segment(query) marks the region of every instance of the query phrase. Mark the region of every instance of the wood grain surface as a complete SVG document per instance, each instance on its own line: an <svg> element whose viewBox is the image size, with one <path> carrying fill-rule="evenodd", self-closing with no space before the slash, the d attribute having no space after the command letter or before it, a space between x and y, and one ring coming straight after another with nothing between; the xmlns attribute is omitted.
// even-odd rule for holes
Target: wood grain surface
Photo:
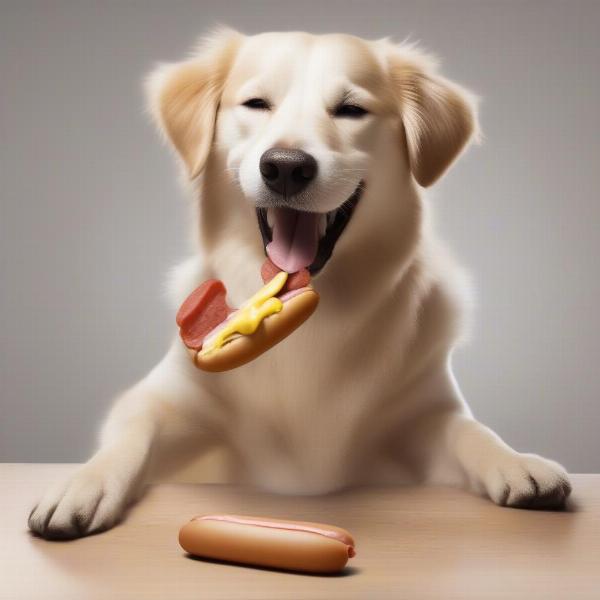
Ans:
<svg viewBox="0 0 600 600"><path fill-rule="evenodd" d="M541 512L500 508L485 499L454 489L417 487L361 489L325 497L288 497L272 495L231 485L167 483L150 487L144 499L132 509L123 523L109 532L70 542L48 542L28 534L25 521L31 506L48 484L70 473L76 465L0 464L0 599L7 600L169 599L356 599L518 599L600 599L600 475L573 475L574 500L568 512ZM177 543L178 528L192 516L207 512L250 514L331 523L348 529L357 540L357 555L341 576L311 576L204 561L187 557Z"/></svg>

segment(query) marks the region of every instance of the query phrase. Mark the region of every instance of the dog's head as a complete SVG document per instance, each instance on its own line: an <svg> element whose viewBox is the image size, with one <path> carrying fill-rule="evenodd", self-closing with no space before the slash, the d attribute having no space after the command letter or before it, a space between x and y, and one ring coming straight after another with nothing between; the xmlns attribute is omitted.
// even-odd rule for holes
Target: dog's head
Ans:
<svg viewBox="0 0 600 600"><path fill-rule="evenodd" d="M216 156L243 197L256 209L260 231L273 261L288 272L306 266L315 274L328 260L365 189L395 189L397 194L415 181L425 187L436 181L455 159L477 128L471 95L437 74L432 60L409 47L395 45L386 40L370 42L348 35L313 35L302 33L271 33L247 37L231 30L220 30L205 41L188 61L161 66L149 77L150 105L159 125L178 152L192 180L201 174L210 157Z"/></svg>

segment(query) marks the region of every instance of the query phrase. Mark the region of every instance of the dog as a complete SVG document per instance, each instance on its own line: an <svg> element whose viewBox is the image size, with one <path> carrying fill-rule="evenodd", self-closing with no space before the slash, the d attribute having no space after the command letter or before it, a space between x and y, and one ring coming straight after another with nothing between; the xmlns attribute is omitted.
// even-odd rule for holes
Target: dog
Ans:
<svg viewBox="0 0 600 600"><path fill-rule="evenodd" d="M324 494L357 485L415 482L460 486L488 497L502 507L561 508L572 489L565 468L538 455L518 453L472 416L451 371L451 355L467 328L470 298L468 277L435 235L422 190L437 181L478 133L475 96L440 75L434 60L414 46L339 34L271 33L250 36L222 27L205 38L186 61L159 65L147 79L149 109L165 139L175 150L193 196L193 226L198 248L190 259L175 270L170 286L177 304L208 277L225 281L232 305L238 305L258 290L271 211L276 207L320 213L318 254L309 268L322 301L314 315L290 337L252 363L226 373L207 373L196 369L177 334L161 363L116 401L101 431L99 451L67 480L49 490L29 515L29 528L48 539L74 538L115 526L148 479L168 473L216 447L227 447L235 480L284 494ZM279 185L274 185L260 168L266 153L275 149Z"/></svg>

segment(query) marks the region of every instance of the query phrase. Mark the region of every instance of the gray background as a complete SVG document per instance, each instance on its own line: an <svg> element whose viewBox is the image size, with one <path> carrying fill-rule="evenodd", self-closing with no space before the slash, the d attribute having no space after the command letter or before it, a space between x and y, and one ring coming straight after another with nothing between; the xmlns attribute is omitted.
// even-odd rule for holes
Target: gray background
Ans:
<svg viewBox="0 0 600 600"><path fill-rule="evenodd" d="M426 2L296 2L220 1L165 2L18 1L0 4L0 167L1 171L0 302L0 461L81 461L92 450L98 425L114 394L144 374L165 352L174 316L162 292L165 272L186 252L186 208L169 154L159 143L142 110L141 79L155 61L181 59L200 32L221 21L249 33L275 29L350 32L370 38L392 35L399 40L410 34L444 59L444 72L482 95L481 118L486 144L471 150L433 192L438 228L472 272L479 293L473 340L454 358L458 377L475 414L519 449L553 456L574 471L600 471L600 372L597 359L600 350L599 283L600 163L599 2Z"/></svg>

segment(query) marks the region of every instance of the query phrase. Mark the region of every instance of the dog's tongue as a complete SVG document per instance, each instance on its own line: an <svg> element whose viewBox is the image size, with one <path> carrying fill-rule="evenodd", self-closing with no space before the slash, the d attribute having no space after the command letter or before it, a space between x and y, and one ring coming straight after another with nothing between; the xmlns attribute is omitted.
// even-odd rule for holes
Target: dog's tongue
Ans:
<svg viewBox="0 0 600 600"><path fill-rule="evenodd" d="M319 214L282 208L275 208L274 214L273 239L265 248L269 257L280 269L289 273L294 273L310 265L316 257L319 239L318 232L318 222Z"/></svg>

